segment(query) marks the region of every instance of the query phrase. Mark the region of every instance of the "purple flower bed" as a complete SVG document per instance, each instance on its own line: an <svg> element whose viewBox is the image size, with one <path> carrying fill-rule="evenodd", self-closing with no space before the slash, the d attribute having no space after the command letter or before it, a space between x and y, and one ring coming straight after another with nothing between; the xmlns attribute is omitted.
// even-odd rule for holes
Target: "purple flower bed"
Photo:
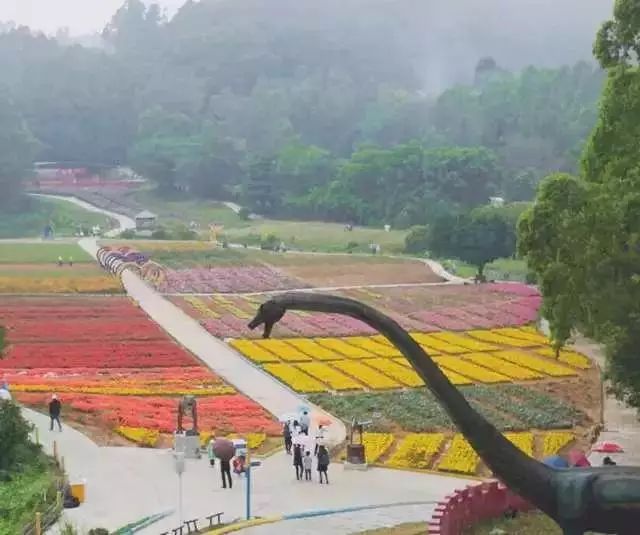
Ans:
<svg viewBox="0 0 640 535"><path fill-rule="evenodd" d="M235 293L293 289L309 287L305 283L267 267L235 267L225 268L215 267L210 269L204 268L198 268L179 270L168 270L164 281L157 284L157 290L166 293Z"/></svg>

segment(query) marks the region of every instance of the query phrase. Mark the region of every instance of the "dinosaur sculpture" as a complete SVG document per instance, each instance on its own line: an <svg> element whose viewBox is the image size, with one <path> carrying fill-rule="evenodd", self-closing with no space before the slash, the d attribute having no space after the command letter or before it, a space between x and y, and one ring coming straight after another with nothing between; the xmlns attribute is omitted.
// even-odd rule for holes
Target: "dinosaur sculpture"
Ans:
<svg viewBox="0 0 640 535"><path fill-rule="evenodd" d="M369 306L351 299L327 295L291 292L279 295L261 305L256 316L248 325L252 330L264 324L264 339L269 337L273 327L289 309L343 314L362 321L380 332L400 350L446 410L453 421L485 463L500 480L558 523L565 535L581 535L588 531L610 534L629 535L640 532L640 468L615 466L564 470L552 468L526 455L501 434L494 426L472 408L461 393L450 382L433 361L398 323Z"/></svg>

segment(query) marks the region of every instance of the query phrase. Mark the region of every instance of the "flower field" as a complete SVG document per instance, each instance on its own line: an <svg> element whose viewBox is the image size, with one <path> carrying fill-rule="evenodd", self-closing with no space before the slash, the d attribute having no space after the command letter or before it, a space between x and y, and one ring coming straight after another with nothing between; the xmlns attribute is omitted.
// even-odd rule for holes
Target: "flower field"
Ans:
<svg viewBox="0 0 640 535"><path fill-rule="evenodd" d="M67 297L61 298L6 298L0 305L0 323L6 327L8 347L0 364L0 376L6 378L17 399L30 406L44 407L53 392L58 394L64 406L63 418L81 423L90 422L95 426L118 434L142 445L151 446L175 429L178 399L185 394L198 396L200 428L204 431L214 431L219 434L246 433L280 434L279 426L259 405L240 394L205 367L188 352L176 344L132 302L122 297Z"/></svg>
<svg viewBox="0 0 640 535"><path fill-rule="evenodd" d="M242 339L229 341L232 347L295 390L305 393L327 391L370 390L384 390L423 386L423 382L396 348L380 336L263 339L257 340ZM562 352L557 360L546 338L526 327L462 332L413 333L413 337L432 357L446 375L457 385L476 383L491 384L541 380L551 378L574 377L592 366L587 358L575 352Z"/></svg>
<svg viewBox="0 0 640 535"><path fill-rule="evenodd" d="M465 438L459 433L448 434L439 432L429 433L409 433L402 436L396 436L392 433L372 432L364 432L363 439L368 464L378 465L393 468L445 471L467 475L475 475L481 467L481 460ZM557 431L535 432L519 432L505 433L505 437L530 456L541 458L558 453L574 441L576 436L570 431Z"/></svg>
<svg viewBox="0 0 640 535"><path fill-rule="evenodd" d="M337 293L372 305L393 318L409 331L424 333L444 331L463 331L527 325L536 320L540 303L540 297L536 290L526 285L514 284L489 284L485 285L450 286L425 286L346 290ZM172 297L173 302L198 321L213 335L222 338L260 338L260 332L248 330L246 320L254 315L258 305L265 301L268 297L257 295L202 296ZM273 336L277 338L330 336L359 336L376 334L369 326L355 319L331 314L296 312L290 312L274 327ZM304 287L303 283L298 282L297 287ZM254 288L243 291L260 291ZM259 282L251 281L255 286Z"/></svg>
<svg viewBox="0 0 640 535"><path fill-rule="evenodd" d="M218 267L182 269L178 270L172 269L167 270L164 279L156 282L156 288L160 291L166 293L219 293L256 292L276 290L283 290L308 287L308 285L282 273L270 267L248 266L240 266L236 267Z"/></svg>

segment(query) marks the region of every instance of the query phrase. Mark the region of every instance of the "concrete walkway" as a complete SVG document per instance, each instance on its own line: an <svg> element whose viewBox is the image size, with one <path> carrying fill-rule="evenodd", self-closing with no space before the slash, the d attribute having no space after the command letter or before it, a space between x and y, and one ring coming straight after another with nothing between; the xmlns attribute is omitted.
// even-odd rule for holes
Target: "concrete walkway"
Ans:
<svg viewBox="0 0 640 535"><path fill-rule="evenodd" d="M63 456L71 482L86 481L86 502L76 509L65 510L64 518L83 530L100 527L113 530L128 523L159 512L174 511L169 517L146 529L142 533L156 534L179 525L178 500L178 479L174 472L173 458L170 451L127 447L100 447L79 432L63 424L63 432L50 431L48 416L23 408L25 416L38 427L40 441L47 452L52 453L55 439L59 454ZM457 478L376 468L363 472L346 471L338 464L330 466L330 486L296 481L291 457L279 452L267 459L254 472L252 480L252 511L255 516L272 516L316 509L327 509L351 506L419 501L437 501L454 490L473 482ZM221 490L218 466L211 468L205 458L198 460L189 460L183 478L183 519L200 518L223 510L226 522L245 515L245 480L234 478L233 490ZM292 530L300 524L299 533L326 533L327 524L337 529L330 533L349 533L362 525L371 526L393 525L405 521L409 510L412 519L427 520L432 510L431 506L403 506L320 519L291 523Z"/></svg>

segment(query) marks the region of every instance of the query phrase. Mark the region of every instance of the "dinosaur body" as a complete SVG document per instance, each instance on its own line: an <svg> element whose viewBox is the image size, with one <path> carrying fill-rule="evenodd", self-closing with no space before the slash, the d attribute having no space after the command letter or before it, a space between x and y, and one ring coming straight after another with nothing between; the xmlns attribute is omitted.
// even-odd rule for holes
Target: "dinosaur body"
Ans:
<svg viewBox="0 0 640 535"><path fill-rule="evenodd" d="M336 296L302 293L284 293L261 305L256 316L249 324L251 330L264 324L264 337L268 338L274 325L282 318L287 310L301 310L343 314L364 322L381 333L400 350L446 410L452 420L493 473L508 486L557 522L567 535L578 535L588 531L612 534L629 535L640 532L640 469L633 467L608 467L562 470L551 468L526 455L508 440L489 422L472 408L461 393L446 377L435 363L398 323L369 306L354 300Z"/></svg>

